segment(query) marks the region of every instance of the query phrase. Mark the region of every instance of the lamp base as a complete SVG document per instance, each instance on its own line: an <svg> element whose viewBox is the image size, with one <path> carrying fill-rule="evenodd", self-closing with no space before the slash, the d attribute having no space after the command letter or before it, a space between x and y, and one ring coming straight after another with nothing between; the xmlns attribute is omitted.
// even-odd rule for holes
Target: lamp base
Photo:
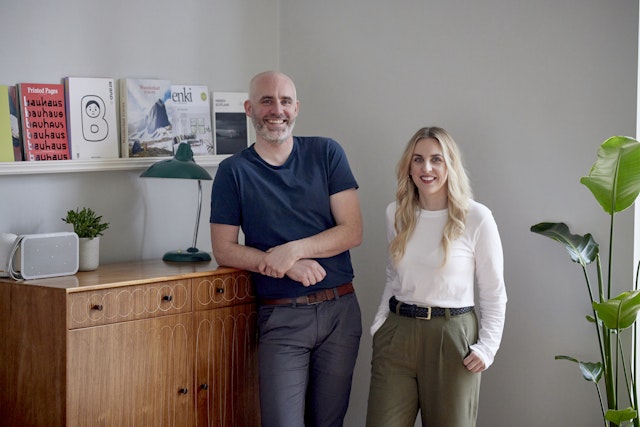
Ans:
<svg viewBox="0 0 640 427"><path fill-rule="evenodd" d="M190 248L186 250L177 250L166 252L162 258L164 261L183 262L206 261L210 261L211 257L209 253L201 251L196 248Z"/></svg>

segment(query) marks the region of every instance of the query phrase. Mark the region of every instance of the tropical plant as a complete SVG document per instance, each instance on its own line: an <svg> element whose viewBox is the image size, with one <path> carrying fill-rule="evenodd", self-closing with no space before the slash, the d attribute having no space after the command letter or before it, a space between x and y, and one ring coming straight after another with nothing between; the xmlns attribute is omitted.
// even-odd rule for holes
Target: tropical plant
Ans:
<svg viewBox="0 0 640 427"><path fill-rule="evenodd" d="M102 222L102 216L98 216L91 208L85 208L67 211L67 216L61 219L65 222L73 225L74 232L81 238L88 238L92 239L99 236L103 235L103 231L109 228L109 223Z"/></svg>
<svg viewBox="0 0 640 427"><path fill-rule="evenodd" d="M564 245L573 262L581 265L594 316L587 316L587 320L595 325L600 353L600 362L584 362L569 356L557 355L556 359L576 362L584 379L595 384L605 427L629 425L640 427L640 420L638 416L638 394L636 381L637 365L637 353L635 347L630 349L623 344L622 333L626 331L635 337L636 319L640 306L640 292L636 282L617 296L612 297L612 267L615 260L613 250L615 214L625 210L633 204L640 192L640 143L634 139L622 136L614 136L603 142L598 151L598 157L587 176L581 178L579 182L588 188L610 218L608 257L608 265L603 266L598 245L591 234L573 235L565 223L540 223L532 226L530 231L550 238ZM593 270L587 267L594 263L597 285L597 295L592 288ZM605 395L601 393L599 382L604 377Z"/></svg>

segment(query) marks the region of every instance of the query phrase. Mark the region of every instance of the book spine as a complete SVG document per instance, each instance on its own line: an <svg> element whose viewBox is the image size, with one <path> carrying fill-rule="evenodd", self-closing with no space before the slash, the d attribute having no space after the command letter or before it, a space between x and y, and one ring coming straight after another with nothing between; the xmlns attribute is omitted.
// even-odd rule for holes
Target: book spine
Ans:
<svg viewBox="0 0 640 427"><path fill-rule="evenodd" d="M21 118L19 102L18 89L17 85L13 85L8 88L9 101L9 105L11 116L11 122L12 138L14 154L14 161L24 161Z"/></svg>
<svg viewBox="0 0 640 427"><path fill-rule="evenodd" d="M120 116L120 157L125 158L129 158L129 149L127 123L127 84L126 79L121 79L118 81L119 87L119 94Z"/></svg>
<svg viewBox="0 0 640 427"><path fill-rule="evenodd" d="M13 145L11 129L10 100L9 91L9 87L5 85L0 85L0 162L13 162L14 158Z"/></svg>

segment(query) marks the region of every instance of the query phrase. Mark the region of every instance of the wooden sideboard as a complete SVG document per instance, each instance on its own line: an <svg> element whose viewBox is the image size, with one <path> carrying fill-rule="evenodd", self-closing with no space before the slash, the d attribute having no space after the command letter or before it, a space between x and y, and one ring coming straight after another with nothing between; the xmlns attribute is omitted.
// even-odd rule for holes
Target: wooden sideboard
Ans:
<svg viewBox="0 0 640 427"><path fill-rule="evenodd" d="M257 375L257 314L250 273L241 270L217 267L214 262L178 263L151 260L147 261L103 265L94 271L68 276L20 282L4 279L0 283L0 426L116 426L217 426L255 427L260 425Z"/></svg>

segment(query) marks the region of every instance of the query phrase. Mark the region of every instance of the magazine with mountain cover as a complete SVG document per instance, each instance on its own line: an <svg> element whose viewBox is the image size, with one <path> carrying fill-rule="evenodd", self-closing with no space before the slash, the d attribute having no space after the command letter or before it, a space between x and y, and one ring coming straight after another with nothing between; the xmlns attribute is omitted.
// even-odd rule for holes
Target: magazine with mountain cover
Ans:
<svg viewBox="0 0 640 427"><path fill-rule="evenodd" d="M121 138L121 157L168 157L173 155L173 130L167 114L166 104L171 94L171 80L153 79L124 78L119 80L120 108L121 122L120 126Z"/></svg>

